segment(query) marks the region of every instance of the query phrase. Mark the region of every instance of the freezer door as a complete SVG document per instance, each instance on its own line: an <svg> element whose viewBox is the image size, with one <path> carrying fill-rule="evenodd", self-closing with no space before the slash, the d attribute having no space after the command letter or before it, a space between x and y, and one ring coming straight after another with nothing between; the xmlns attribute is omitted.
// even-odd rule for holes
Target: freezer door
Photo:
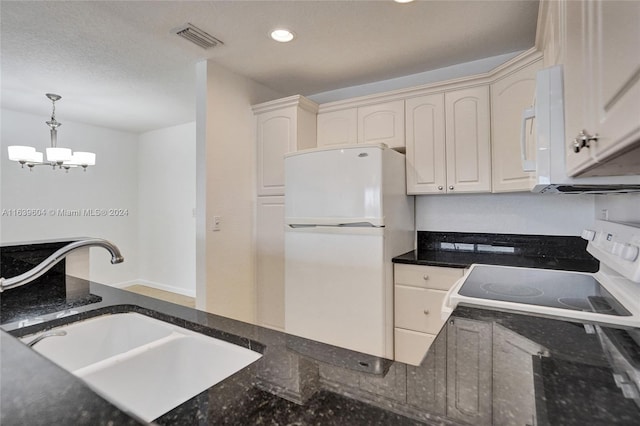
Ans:
<svg viewBox="0 0 640 426"><path fill-rule="evenodd" d="M285 159L285 223L303 224L308 223L329 224L370 223L375 226L383 226L382 173L383 167L384 149L380 146L366 145L362 147L357 146L313 151L288 155Z"/></svg>
<svg viewBox="0 0 640 426"><path fill-rule="evenodd" d="M384 234L381 228L317 228L313 229L290 229L285 232L285 332L341 347L377 356L393 359L392 279L384 262Z"/></svg>

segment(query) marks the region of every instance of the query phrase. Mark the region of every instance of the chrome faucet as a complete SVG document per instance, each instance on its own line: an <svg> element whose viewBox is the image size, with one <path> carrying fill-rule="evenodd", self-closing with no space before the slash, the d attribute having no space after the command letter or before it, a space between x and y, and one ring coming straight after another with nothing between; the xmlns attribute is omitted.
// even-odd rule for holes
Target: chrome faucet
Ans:
<svg viewBox="0 0 640 426"><path fill-rule="evenodd" d="M50 331L43 333L28 343L26 344L30 347L32 347L37 343L44 339L49 337L60 336L66 336L67 332L63 330L59 330L61 331Z"/></svg>
<svg viewBox="0 0 640 426"><path fill-rule="evenodd" d="M111 262L113 264L122 263L124 259L116 245L104 239L91 238L73 242L59 249L34 268L18 276L10 278L0 278L0 292L26 284L40 277L62 260L71 252L79 248L95 246L104 248L109 251L112 257Z"/></svg>

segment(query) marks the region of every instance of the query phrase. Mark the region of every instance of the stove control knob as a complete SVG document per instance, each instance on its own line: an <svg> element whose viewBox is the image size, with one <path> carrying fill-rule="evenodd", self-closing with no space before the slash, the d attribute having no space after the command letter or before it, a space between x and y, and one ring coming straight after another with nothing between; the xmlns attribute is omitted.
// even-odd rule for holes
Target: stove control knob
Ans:
<svg viewBox="0 0 640 426"><path fill-rule="evenodd" d="M587 229L586 229L582 231L581 238L582 238L588 241L593 241L595 237L596 233L595 231Z"/></svg>
<svg viewBox="0 0 640 426"><path fill-rule="evenodd" d="M621 255L619 256L623 258L623 259L631 262L635 261L638 257L639 252L640 250L638 246L630 245L626 244L622 251Z"/></svg>
<svg viewBox="0 0 640 426"><path fill-rule="evenodd" d="M616 242L614 242L611 251L612 254L621 258L624 260L632 262L636 260L638 256L639 252L638 246Z"/></svg>

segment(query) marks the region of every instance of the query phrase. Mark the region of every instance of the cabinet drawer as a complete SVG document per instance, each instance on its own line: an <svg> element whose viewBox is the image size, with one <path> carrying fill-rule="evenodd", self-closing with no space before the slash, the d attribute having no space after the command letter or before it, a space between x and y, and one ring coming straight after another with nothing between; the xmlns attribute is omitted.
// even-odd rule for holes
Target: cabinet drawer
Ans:
<svg viewBox="0 0 640 426"><path fill-rule="evenodd" d="M437 267L416 265L396 264L394 270L395 275L394 280L395 284L442 290L449 290L457 280L463 276L464 269L460 268L455 268Z"/></svg>
<svg viewBox="0 0 640 426"><path fill-rule="evenodd" d="M395 328L394 332L395 342L395 360L404 363L416 366L420 365L430 346L435 339L436 335L429 334L411 331L398 328Z"/></svg>
<svg viewBox="0 0 640 426"><path fill-rule="evenodd" d="M395 326L400 328L429 333L437 334L444 323L441 318L441 308L446 292L441 290L435 290L401 286L397 285L395 288Z"/></svg>

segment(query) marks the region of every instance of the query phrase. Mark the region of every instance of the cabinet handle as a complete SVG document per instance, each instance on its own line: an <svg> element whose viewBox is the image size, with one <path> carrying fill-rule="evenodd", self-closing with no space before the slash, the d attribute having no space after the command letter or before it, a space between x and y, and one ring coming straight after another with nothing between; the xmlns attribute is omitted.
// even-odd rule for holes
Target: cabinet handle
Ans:
<svg viewBox="0 0 640 426"><path fill-rule="evenodd" d="M430 313L430 311L426 309L423 311L425 315L429 315Z"/></svg>
<svg viewBox="0 0 640 426"><path fill-rule="evenodd" d="M574 140L571 145L572 145L572 149L575 153L579 153L581 149L582 148L578 139L574 139Z"/></svg>
<svg viewBox="0 0 640 426"><path fill-rule="evenodd" d="M453 190L454 188L454 187L452 184L450 187L449 185L449 190Z"/></svg>
<svg viewBox="0 0 640 426"><path fill-rule="evenodd" d="M590 142L596 142L599 137L597 134L591 135L586 130L582 130L572 142L572 148L575 153L579 153L582 148L590 148Z"/></svg>
<svg viewBox="0 0 640 426"><path fill-rule="evenodd" d="M423 280L427 281L428 279L429 281L429 276L428 275L424 275L423 278Z"/></svg>
<svg viewBox="0 0 640 426"><path fill-rule="evenodd" d="M438 190L442 191L444 189L443 186L439 185L441 186L436 187L438 188Z"/></svg>

